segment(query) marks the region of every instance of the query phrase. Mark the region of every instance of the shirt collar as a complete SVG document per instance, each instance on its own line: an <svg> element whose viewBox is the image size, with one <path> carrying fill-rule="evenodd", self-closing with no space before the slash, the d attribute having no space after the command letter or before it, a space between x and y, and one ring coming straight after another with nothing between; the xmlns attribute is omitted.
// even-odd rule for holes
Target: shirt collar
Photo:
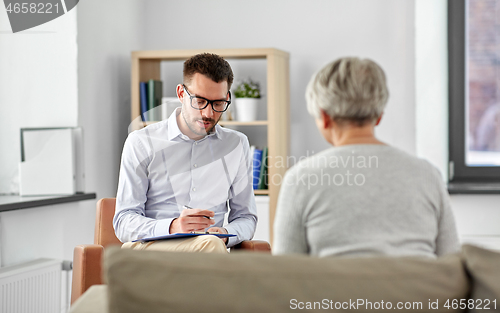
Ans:
<svg viewBox="0 0 500 313"><path fill-rule="evenodd" d="M177 117L180 113L181 111L181 107L177 107L173 112L168 119L168 140L172 140L178 137L185 140L190 140L189 137L182 133L178 125L177 121ZM222 139L221 136L221 132L220 127L217 123L213 131L209 134L203 138L199 140L201 140L207 137L211 137L213 136L218 139Z"/></svg>

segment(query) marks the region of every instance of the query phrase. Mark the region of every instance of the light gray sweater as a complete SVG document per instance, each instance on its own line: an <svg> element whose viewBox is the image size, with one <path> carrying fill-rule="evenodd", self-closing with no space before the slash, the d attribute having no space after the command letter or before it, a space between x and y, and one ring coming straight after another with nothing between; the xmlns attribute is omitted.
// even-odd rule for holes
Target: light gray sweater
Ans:
<svg viewBox="0 0 500 313"><path fill-rule="evenodd" d="M382 145L349 145L338 147L333 147L300 162L289 170L284 177L279 196L274 226L273 254L299 253L322 257L327 256L372 256L377 255L434 257L459 250L459 243L453 214L450 207L449 196L438 170L425 160L419 159L393 147Z"/></svg>

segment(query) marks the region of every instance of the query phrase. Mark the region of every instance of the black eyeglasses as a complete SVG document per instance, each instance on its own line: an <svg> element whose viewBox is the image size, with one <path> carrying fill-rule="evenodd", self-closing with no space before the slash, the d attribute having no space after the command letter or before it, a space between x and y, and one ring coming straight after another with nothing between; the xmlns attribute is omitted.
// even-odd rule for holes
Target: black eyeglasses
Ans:
<svg viewBox="0 0 500 313"><path fill-rule="evenodd" d="M197 96L194 96L190 95L185 85L183 84L184 91L186 92L190 99L190 103L192 108L199 110L201 110L205 109L210 103L213 110L213 111L218 112L225 112L229 106L231 102L231 95L230 91L228 91L229 97L230 100L209 100L205 98Z"/></svg>

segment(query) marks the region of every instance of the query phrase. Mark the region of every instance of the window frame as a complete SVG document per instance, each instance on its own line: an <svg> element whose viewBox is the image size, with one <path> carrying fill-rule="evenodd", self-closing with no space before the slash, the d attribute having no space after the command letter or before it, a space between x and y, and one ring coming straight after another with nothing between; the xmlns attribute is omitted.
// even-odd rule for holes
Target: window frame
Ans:
<svg viewBox="0 0 500 313"><path fill-rule="evenodd" d="M494 188L472 188L477 192L460 192L460 188L449 188L450 192L455 189L460 193L500 193L500 180L500 166L477 166L471 167L466 165L466 148L465 144L466 134L466 117L465 113L467 97L466 67L467 39L466 26L467 0L448 0L448 44L449 114L449 185L453 187L459 185L470 184L499 185Z"/></svg>

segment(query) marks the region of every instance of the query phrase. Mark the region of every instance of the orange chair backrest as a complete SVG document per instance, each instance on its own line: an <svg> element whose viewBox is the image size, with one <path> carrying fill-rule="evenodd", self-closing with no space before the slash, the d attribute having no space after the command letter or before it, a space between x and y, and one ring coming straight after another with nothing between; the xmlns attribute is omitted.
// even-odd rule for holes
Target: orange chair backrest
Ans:
<svg viewBox="0 0 500 313"><path fill-rule="evenodd" d="M96 214L95 233L94 240L94 244L98 244L106 247L112 245L121 245L122 243L116 236L114 231L113 224L113 219L115 211L116 199L114 198L104 198L97 201Z"/></svg>

